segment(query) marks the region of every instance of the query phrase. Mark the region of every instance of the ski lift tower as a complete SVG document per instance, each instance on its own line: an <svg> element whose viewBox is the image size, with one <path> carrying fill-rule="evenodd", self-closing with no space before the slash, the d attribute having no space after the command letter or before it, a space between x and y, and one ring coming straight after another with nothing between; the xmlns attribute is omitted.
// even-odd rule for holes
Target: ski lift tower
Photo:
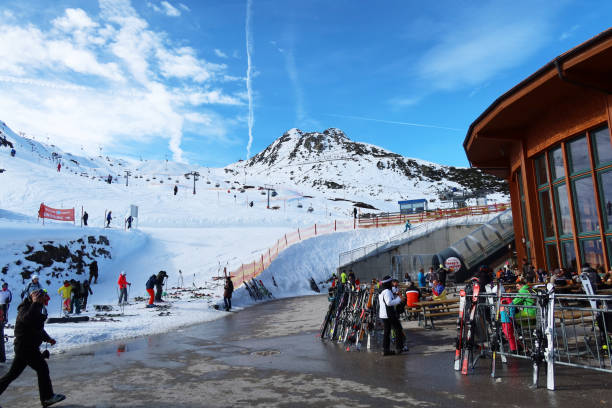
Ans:
<svg viewBox="0 0 612 408"><path fill-rule="evenodd" d="M264 189L267 190L267 207L269 210L270 206L270 192L274 190L274 188L273 186L268 184L264 184Z"/></svg>
<svg viewBox="0 0 612 408"><path fill-rule="evenodd" d="M200 176L199 172L195 171L191 171L191 172L185 174L185 178L187 179L191 178L188 176L192 176L193 178L193 193L195 196L196 192L196 181L197 181L199 176Z"/></svg>

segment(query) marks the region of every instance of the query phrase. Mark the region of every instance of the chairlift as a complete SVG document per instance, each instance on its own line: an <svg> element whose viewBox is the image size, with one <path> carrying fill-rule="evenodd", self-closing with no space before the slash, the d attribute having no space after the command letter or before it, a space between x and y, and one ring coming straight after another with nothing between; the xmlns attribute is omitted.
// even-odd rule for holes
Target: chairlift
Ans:
<svg viewBox="0 0 612 408"><path fill-rule="evenodd" d="M312 213L314 210L312 206L310 205L308 209L306 210L310 213Z"/></svg>
<svg viewBox="0 0 612 408"><path fill-rule="evenodd" d="M221 184L217 183L216 182L215 187L220 187L220 185Z"/></svg>
<svg viewBox="0 0 612 408"><path fill-rule="evenodd" d="M303 208L303 206L301 202L298 202L297 207L298 208Z"/></svg>
<svg viewBox="0 0 612 408"><path fill-rule="evenodd" d="M276 191L272 191L271 195L272 197L276 197L278 194Z"/></svg>

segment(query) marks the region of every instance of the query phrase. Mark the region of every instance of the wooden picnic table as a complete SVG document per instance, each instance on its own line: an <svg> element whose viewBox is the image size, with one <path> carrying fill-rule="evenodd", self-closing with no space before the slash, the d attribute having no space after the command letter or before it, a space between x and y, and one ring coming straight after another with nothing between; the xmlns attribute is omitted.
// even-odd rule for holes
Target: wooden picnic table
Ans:
<svg viewBox="0 0 612 408"><path fill-rule="evenodd" d="M451 298L453 299L436 300L415 302L413 308L406 308L406 312L415 312L419 313L418 320L420 325L421 318L423 319L424 327L428 328L427 320L429 319L432 328L435 328L433 319L441 317L456 316L458 315L458 310L459 298Z"/></svg>

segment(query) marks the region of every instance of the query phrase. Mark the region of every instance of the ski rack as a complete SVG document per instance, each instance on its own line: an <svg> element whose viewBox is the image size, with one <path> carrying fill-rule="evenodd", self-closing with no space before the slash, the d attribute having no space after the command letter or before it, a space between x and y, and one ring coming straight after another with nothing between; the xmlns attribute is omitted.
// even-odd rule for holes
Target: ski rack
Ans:
<svg viewBox="0 0 612 408"><path fill-rule="evenodd" d="M612 295L576 294L556 294L552 283L548 285L530 289L530 293L496 293L490 291L478 294L478 304L474 321L475 327L473 339L467 339L465 333L458 333L458 349L462 353L471 340L475 350L480 348L481 354L468 360L470 372L474 370L481 356L501 355L502 360L511 358L531 361L533 366L532 388L538 389L541 365L546 363L546 389L555 390L555 366L564 366L612 373ZM463 324L458 322L458 330L465 327L468 311L463 310ZM491 375L495 377L495 360L492 360Z"/></svg>

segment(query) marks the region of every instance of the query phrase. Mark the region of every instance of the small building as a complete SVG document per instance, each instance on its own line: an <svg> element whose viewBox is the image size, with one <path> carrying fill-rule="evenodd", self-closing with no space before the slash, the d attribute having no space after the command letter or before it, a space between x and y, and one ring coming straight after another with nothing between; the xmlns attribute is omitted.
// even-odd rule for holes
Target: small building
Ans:
<svg viewBox="0 0 612 408"><path fill-rule="evenodd" d="M410 200L398 201L400 208L400 214L413 214L422 212L427 211L427 199L416 199L414 200Z"/></svg>
<svg viewBox="0 0 612 408"><path fill-rule="evenodd" d="M610 130L612 123L612 29L611 28L557 57L494 101L470 126L464 142L464 148L471 165L504 178L509 182L517 253L519 259L528 258L536 267L551 270L560 267L576 270L584 263L610 269L612 261L612 146Z"/></svg>

